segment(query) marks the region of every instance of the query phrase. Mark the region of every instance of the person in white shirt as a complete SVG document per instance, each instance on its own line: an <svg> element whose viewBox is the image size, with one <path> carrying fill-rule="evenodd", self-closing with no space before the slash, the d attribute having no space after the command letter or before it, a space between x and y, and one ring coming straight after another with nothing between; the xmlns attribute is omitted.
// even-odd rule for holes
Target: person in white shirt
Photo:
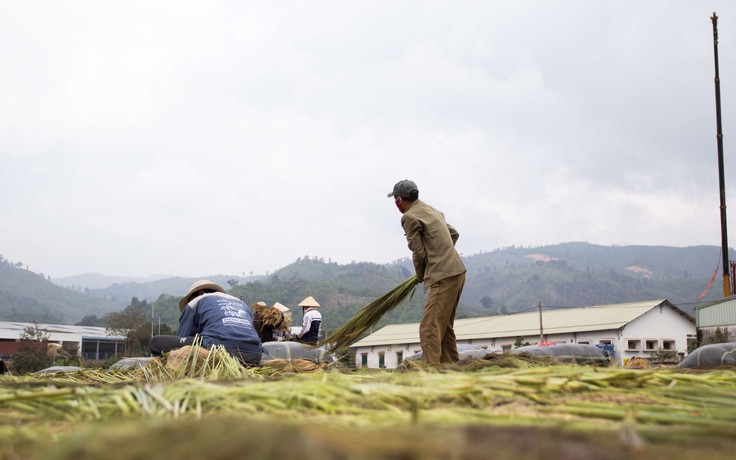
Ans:
<svg viewBox="0 0 736 460"><path fill-rule="evenodd" d="M297 341L308 344L314 344L318 343L320 327L322 320L322 316L318 309L320 305L311 295L302 301L298 306L303 308L304 317L301 331L297 334L296 339Z"/></svg>

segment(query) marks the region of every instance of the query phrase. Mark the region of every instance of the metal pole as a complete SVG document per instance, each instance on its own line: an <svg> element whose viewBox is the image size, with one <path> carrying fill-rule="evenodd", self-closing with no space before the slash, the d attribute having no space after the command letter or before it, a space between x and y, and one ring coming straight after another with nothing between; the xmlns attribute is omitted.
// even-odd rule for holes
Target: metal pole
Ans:
<svg viewBox="0 0 736 460"><path fill-rule="evenodd" d="M154 311L154 306L155 302L154 300L151 304L152 311L151 320L151 338L155 337L154 336L154 318L155 320Z"/></svg>
<svg viewBox="0 0 736 460"><path fill-rule="evenodd" d="M719 177L720 203L721 233L722 239L723 287L724 296L727 297L731 295L731 289L728 250L727 231L726 208L725 180L724 171L723 148L723 139L721 115L720 88L718 46L717 16L715 12L711 18L713 30L714 59L715 67L715 88L716 110L718 159Z"/></svg>
<svg viewBox="0 0 736 460"><path fill-rule="evenodd" d="M542 314L542 305L540 300L538 307L539 309L539 317L540 337L540 345L545 342L544 341L543 327Z"/></svg>

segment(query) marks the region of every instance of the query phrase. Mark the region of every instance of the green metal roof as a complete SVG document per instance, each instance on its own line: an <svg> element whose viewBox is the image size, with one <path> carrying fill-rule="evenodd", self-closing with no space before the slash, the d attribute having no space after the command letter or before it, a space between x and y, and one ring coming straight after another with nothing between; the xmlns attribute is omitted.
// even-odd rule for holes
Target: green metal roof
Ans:
<svg viewBox="0 0 736 460"><path fill-rule="evenodd" d="M544 334L558 334L618 329L649 311L662 305L672 308L691 321L694 319L665 299L610 305L542 310L542 323ZM455 319L454 328L457 340L486 339L509 337L531 337L539 334L539 311L523 313L459 319ZM419 323L389 325L353 344L351 348L381 345L419 343Z"/></svg>

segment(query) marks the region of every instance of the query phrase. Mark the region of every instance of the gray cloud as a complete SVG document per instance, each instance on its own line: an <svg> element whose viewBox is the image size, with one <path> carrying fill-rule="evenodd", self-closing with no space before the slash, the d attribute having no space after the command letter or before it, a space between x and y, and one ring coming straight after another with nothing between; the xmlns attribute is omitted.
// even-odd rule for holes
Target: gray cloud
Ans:
<svg viewBox="0 0 736 460"><path fill-rule="evenodd" d="M637 3L531 0L523 2L295 2L264 4L225 2L70 2L7 3L0 5L0 107L0 189L7 199L0 203L2 254L55 277L93 271L109 274L168 274L265 273L306 255L318 255L341 263L365 260L383 263L408 255L396 210L385 195L396 181L408 177L419 183L424 199L441 209L462 234L458 249L466 255L503 246L549 244L577 240L603 244L720 245L711 28L710 14L718 12L727 180L736 174L733 162L732 82L736 73L736 7L726 0L700 4L683 0Z"/></svg>

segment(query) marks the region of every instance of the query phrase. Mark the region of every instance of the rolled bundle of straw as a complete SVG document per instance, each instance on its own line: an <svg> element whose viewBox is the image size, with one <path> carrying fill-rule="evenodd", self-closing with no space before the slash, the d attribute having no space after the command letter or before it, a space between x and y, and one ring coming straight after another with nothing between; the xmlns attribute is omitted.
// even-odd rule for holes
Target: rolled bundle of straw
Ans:
<svg viewBox="0 0 736 460"><path fill-rule="evenodd" d="M269 307L265 305L255 304L254 307L256 315L262 318L263 325L276 327L280 326L283 322L284 318L282 312L275 308Z"/></svg>
<svg viewBox="0 0 736 460"><path fill-rule="evenodd" d="M416 276L412 276L394 289L368 304L364 307L352 318L344 325L324 339L323 345L334 352L351 344L380 320L382 316L392 310L397 306L411 293L412 295L418 283Z"/></svg>
<svg viewBox="0 0 736 460"><path fill-rule="evenodd" d="M321 365L305 359L273 359L264 362L262 366L270 367L283 372L311 372L327 366L325 365Z"/></svg>

